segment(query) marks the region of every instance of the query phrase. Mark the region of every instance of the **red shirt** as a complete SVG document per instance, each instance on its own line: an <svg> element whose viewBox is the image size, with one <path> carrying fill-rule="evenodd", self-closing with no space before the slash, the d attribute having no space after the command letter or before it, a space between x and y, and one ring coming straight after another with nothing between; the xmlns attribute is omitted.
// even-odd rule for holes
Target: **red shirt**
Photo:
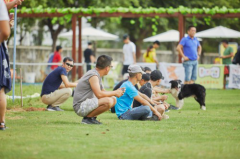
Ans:
<svg viewBox="0 0 240 159"><path fill-rule="evenodd" d="M55 53L54 51L54 55L52 63L57 63L61 62L61 54L60 53L56 51ZM57 65L52 65L51 68L53 70L59 66Z"/></svg>

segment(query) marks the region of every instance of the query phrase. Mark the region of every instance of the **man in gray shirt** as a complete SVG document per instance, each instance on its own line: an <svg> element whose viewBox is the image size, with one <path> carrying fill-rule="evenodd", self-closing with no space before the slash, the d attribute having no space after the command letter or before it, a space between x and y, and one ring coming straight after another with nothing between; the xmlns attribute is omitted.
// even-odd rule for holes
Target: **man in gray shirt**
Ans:
<svg viewBox="0 0 240 159"><path fill-rule="evenodd" d="M89 71L80 79L77 86L75 90L73 102L73 107L77 115L84 117L82 120L83 125L84 124L101 124L100 122L96 120L96 117L104 112L108 110L116 104L116 97L119 97L123 95L125 90L123 89L118 89L114 91L105 91L103 87L102 80L101 80L103 76L107 75L110 70L112 66L111 64L112 58L106 55L102 55L98 57L97 61L96 68Z"/></svg>

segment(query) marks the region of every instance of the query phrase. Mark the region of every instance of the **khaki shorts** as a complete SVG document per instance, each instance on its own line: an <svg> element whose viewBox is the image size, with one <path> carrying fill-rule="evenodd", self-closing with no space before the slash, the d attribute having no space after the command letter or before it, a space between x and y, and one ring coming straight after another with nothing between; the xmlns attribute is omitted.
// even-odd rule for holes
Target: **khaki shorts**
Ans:
<svg viewBox="0 0 240 159"><path fill-rule="evenodd" d="M98 99L96 98L90 98L92 99L87 99L83 102L82 102L78 111L77 110L77 115L81 116L82 117L88 116L87 115L98 107Z"/></svg>

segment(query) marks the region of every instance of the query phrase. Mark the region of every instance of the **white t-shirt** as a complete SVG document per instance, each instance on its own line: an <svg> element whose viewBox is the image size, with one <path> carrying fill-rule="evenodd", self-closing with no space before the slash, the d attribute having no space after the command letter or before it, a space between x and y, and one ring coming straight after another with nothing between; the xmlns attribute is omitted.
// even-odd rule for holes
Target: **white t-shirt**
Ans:
<svg viewBox="0 0 240 159"><path fill-rule="evenodd" d="M9 21L9 18L7 10L6 5L3 0L0 0L0 21Z"/></svg>
<svg viewBox="0 0 240 159"><path fill-rule="evenodd" d="M131 41L127 44L124 44L123 48L124 60L123 64L126 65L130 65L134 63L133 54L136 54L136 45L132 42Z"/></svg>

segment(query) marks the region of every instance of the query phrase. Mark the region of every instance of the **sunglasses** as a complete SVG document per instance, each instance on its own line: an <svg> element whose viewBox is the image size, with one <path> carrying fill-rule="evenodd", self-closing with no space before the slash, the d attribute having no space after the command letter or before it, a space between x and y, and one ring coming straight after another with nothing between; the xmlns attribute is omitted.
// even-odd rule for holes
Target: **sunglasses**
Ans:
<svg viewBox="0 0 240 159"><path fill-rule="evenodd" d="M66 63L67 67L68 66L72 67L75 66L68 63Z"/></svg>

